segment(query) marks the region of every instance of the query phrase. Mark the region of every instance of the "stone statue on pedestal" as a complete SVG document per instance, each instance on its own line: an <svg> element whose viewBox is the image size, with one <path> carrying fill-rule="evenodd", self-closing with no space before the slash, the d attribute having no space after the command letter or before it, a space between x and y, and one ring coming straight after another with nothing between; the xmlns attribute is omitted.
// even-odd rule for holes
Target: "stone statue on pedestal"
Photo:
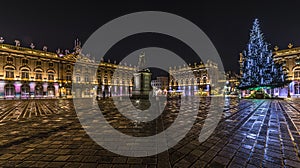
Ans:
<svg viewBox="0 0 300 168"><path fill-rule="evenodd" d="M149 98L149 94L152 89L151 86L151 76L152 74L146 65L145 53L143 51L139 56L137 70L134 74L134 83L132 95L135 98L139 98L144 99L144 98L148 99Z"/></svg>

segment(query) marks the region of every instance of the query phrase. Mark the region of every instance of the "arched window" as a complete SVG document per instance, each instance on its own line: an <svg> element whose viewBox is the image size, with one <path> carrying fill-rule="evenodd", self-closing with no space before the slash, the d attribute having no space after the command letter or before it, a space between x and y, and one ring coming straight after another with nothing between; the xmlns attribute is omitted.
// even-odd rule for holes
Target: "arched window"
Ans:
<svg viewBox="0 0 300 168"><path fill-rule="evenodd" d="M173 85L174 87L174 81L172 79L170 83L172 87Z"/></svg>
<svg viewBox="0 0 300 168"><path fill-rule="evenodd" d="M28 84L23 84L21 87L21 96L25 96L25 97L29 96L30 88Z"/></svg>
<svg viewBox="0 0 300 168"><path fill-rule="evenodd" d="M47 90L48 96L54 96L55 92L55 89L53 85L51 85L47 87Z"/></svg>
<svg viewBox="0 0 300 168"><path fill-rule="evenodd" d="M14 78L14 68L8 67L6 68L5 69L5 77L8 78Z"/></svg>
<svg viewBox="0 0 300 168"><path fill-rule="evenodd" d="M54 80L54 72L53 71L49 71L48 74L48 80Z"/></svg>
<svg viewBox="0 0 300 168"><path fill-rule="evenodd" d="M295 83L294 88L294 93L296 94L300 94L300 84L299 83Z"/></svg>
<svg viewBox="0 0 300 168"><path fill-rule="evenodd" d="M208 83L207 82L207 77L205 76L203 76L203 80L202 78L204 84Z"/></svg>
<svg viewBox="0 0 300 168"><path fill-rule="evenodd" d="M97 78L98 84L102 85L102 80L101 76L98 76Z"/></svg>
<svg viewBox="0 0 300 168"><path fill-rule="evenodd" d="M197 78L197 83L199 86L200 82L200 78Z"/></svg>
<svg viewBox="0 0 300 168"><path fill-rule="evenodd" d="M10 84L6 84L8 85L5 85L5 96L15 96L15 89L14 85Z"/></svg>
<svg viewBox="0 0 300 168"><path fill-rule="evenodd" d="M81 80L80 74L76 74L76 81L77 83L82 81Z"/></svg>
<svg viewBox="0 0 300 168"><path fill-rule="evenodd" d="M84 79L85 82L89 82L90 80L89 79L89 75L90 74L86 73Z"/></svg>
<svg viewBox="0 0 300 168"><path fill-rule="evenodd" d="M34 78L39 79L41 80L42 78L42 70L37 70L35 71L36 77Z"/></svg>
<svg viewBox="0 0 300 168"><path fill-rule="evenodd" d="M29 70L27 69L22 69L21 72L21 78L24 79L29 79Z"/></svg>
<svg viewBox="0 0 300 168"><path fill-rule="evenodd" d="M296 68L295 70L294 68L294 79L300 79L300 68Z"/></svg>
<svg viewBox="0 0 300 168"><path fill-rule="evenodd" d="M36 85L35 88L35 96L42 96L43 94L43 89L42 85Z"/></svg>
<svg viewBox="0 0 300 168"><path fill-rule="evenodd" d="M67 82L68 81L72 81L72 73L71 72L67 72L66 77Z"/></svg>

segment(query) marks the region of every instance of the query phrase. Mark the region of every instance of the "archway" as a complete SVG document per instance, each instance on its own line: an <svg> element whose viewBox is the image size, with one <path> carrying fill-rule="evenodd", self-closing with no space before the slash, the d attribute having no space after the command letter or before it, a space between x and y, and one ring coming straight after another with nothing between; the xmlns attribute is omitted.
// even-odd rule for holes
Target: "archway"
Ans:
<svg viewBox="0 0 300 168"><path fill-rule="evenodd" d="M15 97L15 86L12 84L9 84L5 85L4 89L5 91L5 97Z"/></svg>
<svg viewBox="0 0 300 168"><path fill-rule="evenodd" d="M43 89L42 85L39 84L35 86L35 97L42 97L43 95Z"/></svg>
<svg viewBox="0 0 300 168"><path fill-rule="evenodd" d="M296 67L294 70L293 76L294 80L299 80L300 78L300 67Z"/></svg>
<svg viewBox="0 0 300 168"><path fill-rule="evenodd" d="M30 89L29 85L27 84L23 84L21 87L21 97L29 98L27 97L29 97Z"/></svg>
<svg viewBox="0 0 300 168"><path fill-rule="evenodd" d="M294 86L294 94L300 94L300 83L295 83Z"/></svg>
<svg viewBox="0 0 300 168"><path fill-rule="evenodd" d="M53 85L49 85L47 88L47 93L48 97L54 97L55 95L55 87Z"/></svg>
<svg viewBox="0 0 300 168"><path fill-rule="evenodd" d="M206 84L207 82L207 77L205 76L203 76L202 81L203 79L203 84Z"/></svg>

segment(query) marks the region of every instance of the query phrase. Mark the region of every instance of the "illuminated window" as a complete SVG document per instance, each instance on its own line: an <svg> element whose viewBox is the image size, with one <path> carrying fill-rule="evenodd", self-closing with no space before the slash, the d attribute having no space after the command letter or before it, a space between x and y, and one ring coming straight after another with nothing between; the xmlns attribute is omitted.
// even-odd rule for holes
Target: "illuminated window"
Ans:
<svg viewBox="0 0 300 168"><path fill-rule="evenodd" d="M28 79L29 77L29 70L25 69L21 71L21 78L24 79Z"/></svg>
<svg viewBox="0 0 300 168"><path fill-rule="evenodd" d="M41 85L37 85L36 87L35 85L35 96L42 96L43 94L43 87Z"/></svg>
<svg viewBox="0 0 300 168"><path fill-rule="evenodd" d="M22 96L29 96L30 89L29 85L25 84L21 86L21 92Z"/></svg>
<svg viewBox="0 0 300 168"><path fill-rule="evenodd" d="M300 68L296 68L294 71L294 79L299 79L300 77Z"/></svg>
<svg viewBox="0 0 300 168"><path fill-rule="evenodd" d="M71 93L72 89L71 87L67 87L66 90L66 95L72 95L72 91Z"/></svg>
<svg viewBox="0 0 300 168"><path fill-rule="evenodd" d="M54 96L55 92L55 87L52 85L51 85L47 87L47 92L48 96Z"/></svg>
<svg viewBox="0 0 300 168"><path fill-rule="evenodd" d="M72 74L71 73L67 73L66 76L66 80L68 81L72 81Z"/></svg>
<svg viewBox="0 0 300 168"><path fill-rule="evenodd" d="M48 72L48 80L54 80L54 72Z"/></svg>
<svg viewBox="0 0 300 168"><path fill-rule="evenodd" d="M8 85L5 85L5 96L14 96L15 94L15 89L14 85L10 84L6 84Z"/></svg>
<svg viewBox="0 0 300 168"><path fill-rule="evenodd" d="M12 68L6 68L5 70L6 74L6 78L14 78L14 69Z"/></svg>
<svg viewBox="0 0 300 168"><path fill-rule="evenodd" d="M34 73L36 73L36 79L42 79L42 71L38 70Z"/></svg>
<svg viewBox="0 0 300 168"><path fill-rule="evenodd" d="M89 82L89 76L90 75L86 74L84 80L86 81L84 82Z"/></svg>
<svg viewBox="0 0 300 168"><path fill-rule="evenodd" d="M78 74L76 74L76 82L80 82L81 80L80 75Z"/></svg>

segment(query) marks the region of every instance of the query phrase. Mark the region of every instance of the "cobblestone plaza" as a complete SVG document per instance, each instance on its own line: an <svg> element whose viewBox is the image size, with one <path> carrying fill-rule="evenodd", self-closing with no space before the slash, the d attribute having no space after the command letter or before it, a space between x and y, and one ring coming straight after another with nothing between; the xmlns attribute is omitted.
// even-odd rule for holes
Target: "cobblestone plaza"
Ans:
<svg viewBox="0 0 300 168"><path fill-rule="evenodd" d="M162 153L146 157L127 157L115 154L103 148L92 140L82 127L75 112L72 99L26 100L6 100L0 101L0 127L1 131L0 138L0 167L119 167L219 167L300 167L300 158L299 153L300 137L299 133L300 125L300 104L298 99L276 100L251 100L231 98L226 98L225 104L219 104L223 111L222 118L212 135L205 141L201 143L198 140L199 133L207 116L210 98L200 98L199 111L192 129L177 145ZM146 123L135 123L121 115L114 107L112 99L108 98L104 100L95 101L101 108L103 114L110 125L121 132L133 136L144 136L156 134L172 124L178 113L177 109L180 105L180 99L171 99L167 102L164 113L154 120Z"/></svg>

